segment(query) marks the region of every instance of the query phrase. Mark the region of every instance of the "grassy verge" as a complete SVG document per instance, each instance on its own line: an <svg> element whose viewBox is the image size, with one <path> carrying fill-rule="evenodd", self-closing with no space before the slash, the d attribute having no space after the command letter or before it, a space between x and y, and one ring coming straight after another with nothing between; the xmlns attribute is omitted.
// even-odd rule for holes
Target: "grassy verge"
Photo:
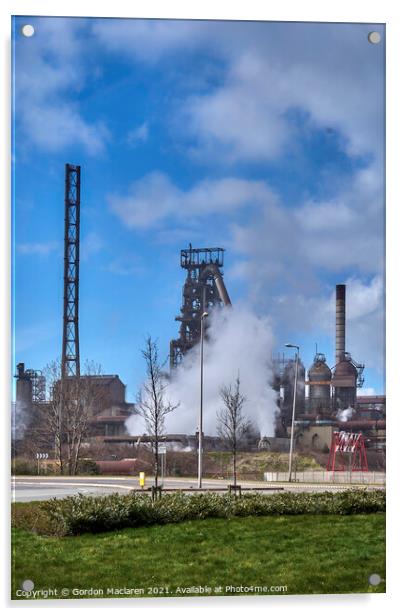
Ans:
<svg viewBox="0 0 402 616"><path fill-rule="evenodd" d="M248 479L262 480L264 471L286 471L288 467L288 453L262 451L254 452L246 452L238 451L237 469L239 478ZM167 474L176 477L197 476L198 459L197 452L177 452L169 451L167 455ZM227 451L205 451L203 466L204 477L220 477L230 479L232 475L232 454ZM13 458L12 463L12 475L37 475L37 465L35 461L24 458ZM296 452L294 458L294 470L323 470L323 466L318 463L313 455ZM141 450L135 453L131 452L127 455L141 459L141 469L152 475L152 453ZM94 460L81 460L78 472L79 477L87 474L91 476L100 474ZM50 460L42 463L41 474L57 477L59 471L54 461Z"/></svg>
<svg viewBox="0 0 402 616"><path fill-rule="evenodd" d="M13 530L13 556L12 597L17 598L16 593L25 579L33 580L36 590L56 590L60 599L63 588L69 592L64 598L101 597L167 596L199 595L199 586L208 590L200 594L284 594L346 593L385 592L384 582L375 587L369 585L368 578L374 572L385 578L385 515L380 513L348 515L313 515L250 517L228 519L210 519L127 529L95 535L87 534L71 537L43 537L18 528ZM140 589L140 594L130 593L121 589ZM266 586L270 591L258 592L258 586ZM237 591L227 590L228 586L237 587Z"/></svg>

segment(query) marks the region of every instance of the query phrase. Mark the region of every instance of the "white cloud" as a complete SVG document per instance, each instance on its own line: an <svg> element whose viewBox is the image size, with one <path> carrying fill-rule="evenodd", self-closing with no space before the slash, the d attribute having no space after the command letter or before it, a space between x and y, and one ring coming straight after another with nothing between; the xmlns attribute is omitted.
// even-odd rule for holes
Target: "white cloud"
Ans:
<svg viewBox="0 0 402 616"><path fill-rule="evenodd" d="M46 256L52 253L57 251L61 251L62 246L60 242L56 241L48 241L50 242L24 243L18 243L16 247L17 252L22 255L32 256L33 255Z"/></svg>
<svg viewBox="0 0 402 616"><path fill-rule="evenodd" d="M28 325L23 325L15 328L15 353L20 355L25 354L31 349L40 348L46 343L51 340L57 340L59 333L59 321L47 321Z"/></svg>
<svg viewBox="0 0 402 616"><path fill-rule="evenodd" d="M226 278L242 281L247 287L249 298L258 310L272 314L277 330L291 327L293 331L311 331L334 337L334 288L328 285L329 273L338 283L347 283L347 348L358 361L362 361L380 374L384 367L384 245L383 196L380 179L374 167L357 173L333 200L321 203L309 201L297 208L286 207L277 200L266 203L259 216L250 216L246 224L235 223L232 227L232 242L226 247L239 256L231 269L226 272Z"/></svg>
<svg viewBox="0 0 402 616"><path fill-rule="evenodd" d="M156 172L136 181L125 196L114 195L109 197L110 207L128 228L150 229L168 235L173 231L185 240L192 236L189 232L189 224L193 221L195 230L199 231L205 217L221 213L228 214L229 225L221 232L227 235L225 246L231 252L232 266L226 270L226 280L245 284L248 299L260 314L271 313L277 329L291 325L295 330L316 332L334 337L334 288L325 281L328 273L339 276L337 282L347 282L347 347L355 358L380 371L383 363L384 332L383 279L383 198L380 180L373 167L357 173L348 184L332 201L318 202L309 201L297 208L284 205L266 182L226 178L202 181L185 190L179 189L166 175ZM247 207L247 221L235 222L236 215Z"/></svg>
<svg viewBox="0 0 402 616"><path fill-rule="evenodd" d="M104 247L104 243L101 237L95 232L89 232L81 241L81 256L80 254L82 260L88 260L91 255L99 253Z"/></svg>
<svg viewBox="0 0 402 616"><path fill-rule="evenodd" d="M146 121L139 126L129 131L127 135L127 143L130 145L136 145L139 143L144 143L148 140L149 134L149 127Z"/></svg>
<svg viewBox="0 0 402 616"><path fill-rule="evenodd" d="M264 182L245 180L230 177L217 180L203 180L188 190L183 190L174 185L168 176L159 172L153 172L132 184L126 195L111 194L107 197L111 209L123 222L128 228L152 228L168 221L170 225L173 219L183 219L183 212L186 213L186 224L194 218L201 218L214 213L235 212L243 207L260 206L275 200L274 194Z"/></svg>
<svg viewBox="0 0 402 616"><path fill-rule="evenodd" d="M92 30L104 49L121 54L134 61L139 60L148 64L154 64L170 53L186 49L190 51L205 41L205 29L199 26L199 22L194 21L154 20L140 19L136 20L122 19L103 19L93 21Z"/></svg>
<svg viewBox="0 0 402 616"><path fill-rule="evenodd" d="M335 273L348 276L350 271L356 271L356 276L382 275L384 266L383 217L383 197L380 178L373 166L355 174L344 189L331 200L316 202L310 200L296 208L283 203L266 182L229 177L217 179L205 179L184 190L178 187L164 173L154 172L133 183L126 194L113 194L108 196L109 207L129 229L152 229L162 234L174 231L177 237L183 237L183 231L199 232L203 219L214 214L228 215L221 232L227 239L227 247L236 258L227 275L233 277L247 282L251 296L257 303L264 304L268 289L279 298L285 293L295 295L313 294L321 287L320 272ZM246 208L247 219L236 217Z"/></svg>
<svg viewBox="0 0 402 616"><path fill-rule="evenodd" d="M355 277L337 281L346 284L346 349L356 361L363 362L368 368L373 369L379 374L383 373L385 356L384 305L384 297L383 280L380 275L375 275L366 280ZM332 341L335 335L335 288L327 287L326 293L320 288L316 294L311 295L307 294L290 292L274 298L271 304L273 318L277 324L291 324L292 330L309 331L314 330L317 335L329 336Z"/></svg>
<svg viewBox="0 0 402 616"><path fill-rule="evenodd" d="M128 228L149 228L158 223L158 222L175 213L177 203L180 201L181 193L165 174L155 172L146 176L140 180L132 184L126 196L110 194L107 199L111 209L123 222Z"/></svg>
<svg viewBox="0 0 402 616"><path fill-rule="evenodd" d="M266 28L266 38L260 37L253 43L249 40L237 42L224 82L213 90L191 98L183 106L183 113L189 120L189 127L199 140L199 146L210 152L213 147L220 147L229 160L261 160L273 158L285 152L285 146L292 147L291 140L299 131L286 114L296 109L306 114L304 126L335 129L343 137L345 150L351 155L372 154L381 155L383 140L383 102L384 70L380 49L375 56L369 48L364 27L350 28L343 26L288 24L281 36L270 37L270 28Z"/></svg>
<svg viewBox="0 0 402 616"><path fill-rule="evenodd" d="M33 20L36 32L33 38L25 40L18 40L16 50L15 81L15 107L16 121L28 142L41 149L51 152L59 151L71 145L81 145L90 155L96 155L102 152L109 137L109 132L104 124L86 120L80 110L77 102L78 96L84 87L90 68L86 53L85 38L86 25L84 20L49 18L41 18Z"/></svg>
<svg viewBox="0 0 402 616"><path fill-rule="evenodd" d="M52 105L40 100L38 105L33 105L23 111L21 120L25 134L35 145L50 152L56 152L66 147L81 144L89 154L96 155L102 152L109 133L104 124L89 125L73 107L60 102Z"/></svg>
<svg viewBox="0 0 402 616"><path fill-rule="evenodd" d="M134 255L130 257L122 257L116 258L111 261L105 266L101 269L110 273L120 276L139 276L143 275L147 271L140 259L135 255Z"/></svg>
<svg viewBox="0 0 402 616"><path fill-rule="evenodd" d="M166 67L173 57L200 51L224 66L223 79L198 92L192 92L183 99L177 110L181 118L176 122L185 134L191 133L198 141L195 148L216 160L266 160L285 152L298 130L289 120L287 113L299 108L305 115L304 126L327 128L337 131L342 137L346 151L351 155L370 154L381 155L383 136L383 113L384 61L383 46L370 46L367 40L369 25L359 24L263 23L150 20L102 20L94 23L93 32L104 47L133 61L149 64L165 63ZM181 82L180 71L175 80Z"/></svg>
<svg viewBox="0 0 402 616"><path fill-rule="evenodd" d="M253 302L263 310L272 309L276 319L328 331L333 327L333 289L322 285L327 273L348 279L348 319L352 319L350 349L357 357L375 366L383 347L383 188L382 184L383 106L383 68L381 47L367 45L366 25L328 24L261 24L149 20L97 20L41 19L37 37L19 43L17 59L17 119L32 144L52 152L76 143L93 155L101 153L109 137L106 126L88 121L74 101L83 90L90 70L88 45L100 44L103 49L135 63L176 68L170 72L169 89L175 102L167 117L175 116L176 140L184 139L193 152L215 168L222 163L277 161L282 154L290 155L301 130L307 133L314 128L335 130L347 155L366 155L371 165L350 177L346 184L321 201L301 196L302 204L282 203L266 182L229 177L200 180L188 188L181 188L163 173L153 172L134 182L126 192L110 194L108 200L111 209L129 229L152 229L154 238L166 236L185 239L189 229L199 233L207 215L231 214L228 245L235 262L225 275L245 282ZM211 81L189 88L187 71L180 68L191 63L191 53L197 52L220 69ZM126 139L133 144L148 140L149 124L134 125ZM48 254L42 244L21 245L23 254ZM130 265L114 259L108 268L116 273L129 273ZM246 207L248 214L246 223L235 218ZM303 122L294 122L294 110L302 112ZM96 38L85 38L90 31Z"/></svg>
<svg viewBox="0 0 402 616"><path fill-rule="evenodd" d="M342 202L334 201L325 203L316 203L312 202L308 203L295 214L299 224L303 227L306 232L324 232L328 229L335 230L342 229L348 226L357 224L356 213L353 209Z"/></svg>
<svg viewBox="0 0 402 616"><path fill-rule="evenodd" d="M375 370L379 374L384 374L385 364L385 300L383 282L381 276L375 276L367 283L355 278L346 281L347 287L347 346L356 359L364 362L367 367Z"/></svg>
<svg viewBox="0 0 402 616"><path fill-rule="evenodd" d="M48 143L38 127L29 132L29 127L43 110L51 119L49 133L57 134L57 139L49 134L49 148L54 148L58 139L62 148L72 141L68 139L70 125L75 139L92 154L100 153L108 137L105 127L94 125L84 119L77 109L57 114L62 99L83 89L89 69L88 43L136 63L170 65L173 55L179 59L199 51L206 55L205 63L212 62L223 67L219 81L213 80L209 86L188 91L169 114L178 130L176 136L192 137L191 150L208 156L212 161L266 160L284 153L299 130L289 119L288 113L299 108L305 115L304 127L332 128L342 135L346 151L350 154L377 154L382 145L383 123L383 56L381 46L370 46L367 41L367 26L357 24L290 24L156 20L81 20L48 18L38 21L38 35L20 44L17 91L25 109L38 107L37 111L23 122L29 136L43 148ZM127 138L134 143L146 139L148 127L143 125L130 132ZM174 86L183 87L188 79L187 71L179 71L172 76Z"/></svg>
<svg viewBox="0 0 402 616"><path fill-rule="evenodd" d="M187 103L183 113L189 120L188 125L191 131L199 139L201 148L210 154L218 145L224 158L232 162L238 159L246 159L263 160L275 157L280 154L285 144L290 138L292 132L284 116L284 110L278 105L273 104L263 95L257 95L253 84L246 84L232 83L211 94L191 98Z"/></svg>
<svg viewBox="0 0 402 616"><path fill-rule="evenodd" d="M332 201L318 202L309 201L298 207L286 207L277 200L266 203L258 219L251 217L246 224L233 224L231 249L244 256L234 270L235 275L250 281L255 293L261 297L260 287L270 288L275 281L275 289L280 296L285 288L294 294L315 293L319 272L344 273L354 269L357 275L369 275L382 274L384 265L383 215L384 207L381 180L374 167L357 173Z"/></svg>
<svg viewBox="0 0 402 616"><path fill-rule="evenodd" d="M357 390L357 396L372 396L376 395L376 391L374 388L370 387L364 387L362 388Z"/></svg>
<svg viewBox="0 0 402 616"><path fill-rule="evenodd" d="M380 275L376 275L365 281L356 277L351 277L339 282L346 284L346 315L348 332L356 331L360 323L367 321L372 317L377 318L384 308L384 289L383 280ZM320 300L314 297L309 306L310 315L313 315L314 323L330 332L331 336L335 333L335 318L334 314L335 298L335 289L331 289L330 293L327 297L323 296Z"/></svg>
<svg viewBox="0 0 402 616"><path fill-rule="evenodd" d="M383 305L384 291L383 279L379 276L374 276L368 285L356 278L349 278L347 282L348 286L348 319L357 321L376 312Z"/></svg>

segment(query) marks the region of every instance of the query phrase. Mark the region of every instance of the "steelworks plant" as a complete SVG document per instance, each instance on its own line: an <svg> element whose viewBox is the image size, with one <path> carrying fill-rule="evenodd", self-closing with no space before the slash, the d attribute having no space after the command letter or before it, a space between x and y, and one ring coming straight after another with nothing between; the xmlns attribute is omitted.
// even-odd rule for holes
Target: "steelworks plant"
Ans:
<svg viewBox="0 0 402 616"><path fill-rule="evenodd" d="M364 365L355 361L346 350L346 286L339 283L336 287L335 320L336 324L334 365L331 369L324 354L317 351L307 375L303 362L299 360L295 402L296 449L324 451L330 447L333 431L363 432L367 446L380 450L385 450L385 396L358 396L358 390L364 383ZM125 422L135 410L135 404L126 402L125 386L117 375L80 375L79 323L79 279L81 171L79 166L67 164L65 168L64 294L61 369L61 384L89 378L96 393L92 402L86 443L101 442L115 446L118 458L118 446L153 440L143 435L129 436ZM180 266L186 272L180 314L176 319L180 324L178 338L170 342L170 371L176 370L187 353L200 342L202 315L212 309L234 310L223 279L224 248L194 248L190 245L180 252ZM266 449L276 451L288 451L294 394L296 358L286 358L283 354L272 358L273 374L271 385L277 394L277 409L275 435L251 434L246 443L249 450ZM40 411L51 402L46 397L45 376L38 369L26 369L23 361L17 364L14 437L15 449L24 440L38 437L37 423ZM196 434L166 434L162 439L181 448L195 449L197 445ZM205 449L220 449L223 445L218 437L211 435L204 438Z"/></svg>

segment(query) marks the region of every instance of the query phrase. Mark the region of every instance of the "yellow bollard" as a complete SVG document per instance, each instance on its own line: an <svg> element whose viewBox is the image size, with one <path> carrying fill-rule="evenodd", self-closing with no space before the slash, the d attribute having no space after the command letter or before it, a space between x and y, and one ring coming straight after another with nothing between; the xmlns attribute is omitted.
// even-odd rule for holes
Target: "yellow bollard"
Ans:
<svg viewBox="0 0 402 616"><path fill-rule="evenodd" d="M145 472L140 472L139 475L139 483L141 488L143 489L145 485Z"/></svg>

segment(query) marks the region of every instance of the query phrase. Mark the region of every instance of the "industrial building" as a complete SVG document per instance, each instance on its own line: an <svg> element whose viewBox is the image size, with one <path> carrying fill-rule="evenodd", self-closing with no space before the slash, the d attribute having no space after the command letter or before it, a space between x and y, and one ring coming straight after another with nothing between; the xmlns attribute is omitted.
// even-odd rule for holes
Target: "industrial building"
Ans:
<svg viewBox="0 0 402 616"><path fill-rule="evenodd" d="M324 354L317 352L305 378L305 369L302 362L299 362L295 409L296 443L303 448L315 450L325 450L330 447L333 431L340 430L352 432L362 432L366 438L367 446L379 449L385 449L385 424L386 411L385 396L358 396L358 390L364 383L364 364L356 362L346 350L346 285L339 283L336 287L335 312L335 366L331 369ZM295 374L295 359L287 360L283 357L274 359L275 374L274 386L278 392L278 405L280 409L277 420L276 435L282 437L289 434L291 423Z"/></svg>
<svg viewBox="0 0 402 616"><path fill-rule="evenodd" d="M86 381L86 386L91 394L91 402L88 415L88 428L86 440L100 440L104 441L106 437L115 437L126 434L125 422L134 410L134 404L126 401L126 387L117 375L87 375L79 377L82 382ZM17 367L16 382L16 407L15 411L17 420L21 425L21 436L35 440L39 430L43 430L43 426L39 425L41 417L51 401L45 398L45 377L41 375L41 383L44 393L39 398L35 391L35 383L38 371L25 368L24 364L20 363ZM62 386L60 381L53 384L56 388Z"/></svg>
<svg viewBox="0 0 402 616"><path fill-rule="evenodd" d="M369 445L379 448L385 448L385 396L357 396L364 382L364 365L355 361L346 350L346 286L339 283L336 287L335 310L335 364L331 369L325 355L317 350L311 366L307 371L301 359L297 360L297 370L295 407L296 445L306 449L324 450L330 446L333 430L362 431ZM82 375L80 369L79 324L79 282L81 171L79 166L67 164L65 169L64 293L61 368L59 386L66 388L72 382L86 381L90 383L92 399L85 438L88 443L92 440L115 444L134 444L140 436L129 436L125 425L128 417L135 412L135 404L126 401L126 387L117 375ZM176 319L180 324L178 338L170 341L170 370L175 370L188 352L200 342L202 314L218 306L229 310L232 304L223 279L224 248L193 248L191 243L188 248L180 251L180 266L186 272L180 314ZM292 418L295 381L296 358L288 358L283 355L273 358L273 375L271 385L277 393L278 410L275 436L254 434L248 444L249 449L265 448L286 450ZM28 437L34 433L40 412L51 402L52 390L46 399L46 378L39 369L25 369L24 363L18 363L17 368L15 416L22 431L14 430L14 438ZM166 441L186 447L196 447L197 435L174 434L164 436ZM205 437L205 446L214 449L221 447L218 437Z"/></svg>

